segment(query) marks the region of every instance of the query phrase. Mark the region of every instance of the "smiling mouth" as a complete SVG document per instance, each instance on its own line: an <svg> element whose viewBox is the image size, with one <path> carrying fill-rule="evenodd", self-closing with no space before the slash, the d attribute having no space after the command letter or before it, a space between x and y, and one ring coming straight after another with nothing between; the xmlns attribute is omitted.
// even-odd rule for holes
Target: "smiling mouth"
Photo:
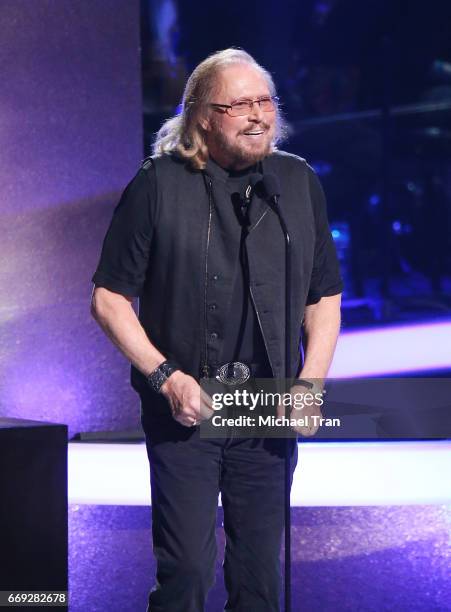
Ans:
<svg viewBox="0 0 451 612"><path fill-rule="evenodd" d="M264 130L256 130L252 131L244 132L244 135L260 135L264 133Z"/></svg>

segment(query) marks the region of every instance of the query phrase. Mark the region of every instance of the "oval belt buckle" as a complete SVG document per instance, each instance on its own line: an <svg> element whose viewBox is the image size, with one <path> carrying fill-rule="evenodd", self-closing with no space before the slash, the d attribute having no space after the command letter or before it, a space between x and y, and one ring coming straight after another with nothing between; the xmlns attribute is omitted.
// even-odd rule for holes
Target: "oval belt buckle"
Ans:
<svg viewBox="0 0 451 612"><path fill-rule="evenodd" d="M250 369L246 364L239 362L231 362L225 364L219 368L216 378L219 381L225 384L232 385L241 384L245 382L249 379L251 374Z"/></svg>

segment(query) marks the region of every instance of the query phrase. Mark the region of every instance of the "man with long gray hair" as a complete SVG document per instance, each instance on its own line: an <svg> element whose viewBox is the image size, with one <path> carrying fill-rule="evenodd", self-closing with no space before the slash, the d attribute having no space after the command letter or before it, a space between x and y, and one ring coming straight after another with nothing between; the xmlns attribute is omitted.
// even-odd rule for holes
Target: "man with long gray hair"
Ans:
<svg viewBox="0 0 451 612"><path fill-rule="evenodd" d="M297 462L297 438L238 437L233 434L215 438L201 435L202 424L213 417L211 398L201 390L202 379L218 379L230 386L252 378L281 378L285 377L284 326L284 240L275 212L257 186L264 175L276 175L281 183L279 205L283 210L292 241L291 357L288 366L292 377L324 379L330 365L340 325L340 295L343 288L328 224L324 196L316 175L302 158L276 150L286 131L271 75L246 52L234 48L213 54L196 67L186 83L181 113L165 122L156 137L153 152L124 191L105 238L98 268L93 278L92 312L99 324L132 364L132 385L141 397L141 414L151 471L153 549L157 564L156 583L149 595L149 612L200 612L205 609L207 592L214 582L217 551L215 533L218 496L221 492L226 543L223 565L228 598L224 610L251 612L279 611L280 583L279 557L284 520L284 454L287 443L293 471ZM297 431L311 436L316 428L305 424ZM140 297L139 318L131 306L135 297ZM302 360L299 349L301 331L306 349Z"/></svg>

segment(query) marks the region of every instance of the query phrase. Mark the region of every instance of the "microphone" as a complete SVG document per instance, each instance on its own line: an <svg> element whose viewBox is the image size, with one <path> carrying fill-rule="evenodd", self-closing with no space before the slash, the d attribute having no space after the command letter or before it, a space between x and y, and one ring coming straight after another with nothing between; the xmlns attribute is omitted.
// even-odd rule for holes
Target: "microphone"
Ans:
<svg viewBox="0 0 451 612"><path fill-rule="evenodd" d="M268 173L263 176L261 181L262 185L262 189L264 196L269 202L275 206L277 206L279 197L281 192L280 186L280 182L278 178L274 173Z"/></svg>
<svg viewBox="0 0 451 612"><path fill-rule="evenodd" d="M250 224L249 216L249 212L251 201L253 195L256 191L256 187L261 184L262 174L258 173L252 173L249 177L249 183L245 190L244 197L239 194L233 194L236 198L236 205L238 208L240 217L243 223L247 226Z"/></svg>
<svg viewBox="0 0 451 612"><path fill-rule="evenodd" d="M257 185L262 181L263 175L259 173L252 173L249 178L249 184L245 191L244 204L249 206L254 191L255 191Z"/></svg>

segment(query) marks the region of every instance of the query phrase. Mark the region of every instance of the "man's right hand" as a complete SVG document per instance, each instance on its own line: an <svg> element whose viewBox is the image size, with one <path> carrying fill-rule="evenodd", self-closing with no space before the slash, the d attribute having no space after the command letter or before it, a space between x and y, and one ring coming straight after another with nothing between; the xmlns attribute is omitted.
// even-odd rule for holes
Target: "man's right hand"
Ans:
<svg viewBox="0 0 451 612"><path fill-rule="evenodd" d="M214 412L211 406L212 402L211 398L205 392L194 378L178 370L173 373L164 383L161 387L160 391L166 398L169 402L173 418L181 424L187 427L191 427L194 425L199 425L202 420L211 418Z"/></svg>

